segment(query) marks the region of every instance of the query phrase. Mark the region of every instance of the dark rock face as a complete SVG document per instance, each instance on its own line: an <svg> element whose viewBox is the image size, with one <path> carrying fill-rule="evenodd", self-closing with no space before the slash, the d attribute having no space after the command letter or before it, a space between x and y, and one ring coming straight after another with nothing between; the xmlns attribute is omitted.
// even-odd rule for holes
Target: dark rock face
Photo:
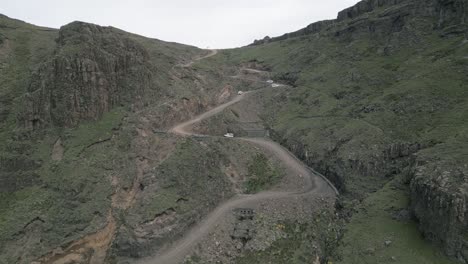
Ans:
<svg viewBox="0 0 468 264"><path fill-rule="evenodd" d="M387 143L383 142L376 148L367 154L360 156L349 155L348 145L352 139L344 140L338 140L334 146L324 153L311 146L304 145L304 141L300 135L288 136L275 132L272 137L280 142L294 153L298 157L311 167L315 169L327 177L340 191L345 193L349 192L346 185L347 179L350 175L356 175L374 178L386 179L401 173L409 177L412 172L412 167L415 162L415 158L413 154L428 146L427 144L400 142ZM365 153L369 148L363 143L360 150L354 151ZM362 194L350 193L350 195L359 197Z"/></svg>
<svg viewBox="0 0 468 264"><path fill-rule="evenodd" d="M466 165L462 166L451 161L432 161L430 162L425 162L416 167L414 178L411 183L411 201L412 209L419 222L419 226L421 231L427 239L444 248L445 252L450 256L455 257L463 263L468 263L468 214L467 205L468 195L465 181L468 176L468 168Z"/></svg>
<svg viewBox="0 0 468 264"><path fill-rule="evenodd" d="M0 157L0 193L12 193L19 190L32 186L39 184L40 182L39 176L37 175L35 171L40 165L40 164L30 159L23 157L16 156L10 158Z"/></svg>
<svg viewBox="0 0 468 264"><path fill-rule="evenodd" d="M380 7L399 4L403 2L410 2L406 0L364 0L351 7L348 8L338 13L338 17L337 19L338 21L342 21L348 19L353 19L366 13L371 12Z"/></svg>
<svg viewBox="0 0 468 264"><path fill-rule="evenodd" d="M75 22L61 28L57 42L58 46L52 59L44 63L37 73L33 75L28 94L24 95L24 110L18 117L19 125L27 129L34 129L51 124L59 126L75 126L82 120L97 120L106 112L118 105L128 103L140 98L150 89L153 69L150 63L146 50L136 42L120 34L117 30L79 22Z"/></svg>
<svg viewBox="0 0 468 264"><path fill-rule="evenodd" d="M431 1L411 0L368 0L360 2L354 6L340 12L335 27L328 30L334 32L335 36L357 37L366 34L385 39L385 35L403 31L407 26L414 27L414 17L425 18L426 28L432 28L440 30L442 35L458 34L462 34L467 32L465 24L467 13L466 1L460 0L435 0ZM416 36L406 36L406 38L416 39Z"/></svg>
<svg viewBox="0 0 468 264"><path fill-rule="evenodd" d="M449 26L458 25L467 23L468 11L468 5L467 1L461 0L437 0L435 6L435 13L438 14L438 27L443 28Z"/></svg>
<svg viewBox="0 0 468 264"><path fill-rule="evenodd" d="M253 44L251 45L259 45L277 41L285 40L291 38L303 36L317 33L319 32L326 27L331 25L336 21L332 20L323 20L325 21L321 21L313 23L308 26L307 27L291 33L287 33L281 36L272 38L268 37L268 36L263 39L259 40L255 40Z"/></svg>
<svg viewBox="0 0 468 264"><path fill-rule="evenodd" d="M372 34L382 38L389 34L402 31L411 19L410 15L428 18L431 22L433 28L443 30L442 35L464 34L468 32L468 26L466 25L468 14L468 3L463 0L434 0L430 1L420 0L363 0L355 5L340 12L339 13L337 19L317 22L312 24L307 27L295 32L285 34L281 36L261 40L257 40L251 45L258 45L303 36L320 33L333 35L337 37L357 37L363 34Z"/></svg>

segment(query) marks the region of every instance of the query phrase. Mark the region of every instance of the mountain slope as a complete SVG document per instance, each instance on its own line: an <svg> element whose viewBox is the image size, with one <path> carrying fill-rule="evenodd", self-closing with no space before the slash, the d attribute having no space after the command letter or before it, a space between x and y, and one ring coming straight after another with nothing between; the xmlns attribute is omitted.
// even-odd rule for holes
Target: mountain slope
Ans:
<svg viewBox="0 0 468 264"><path fill-rule="evenodd" d="M222 140L216 137L231 130L242 136L268 128L272 138L291 150L295 155L330 179L340 190L341 196L333 213L323 199L296 199L262 204L253 224L242 222L233 228L254 225L259 234L242 235L216 230L201 241L187 261L219 260L238 263L309 263L313 262L354 263L448 263L468 261L467 220L466 216L468 143L468 59L467 2L463 0L365 0L339 13L337 19L312 24L306 28L283 36L256 41L252 46L216 53L178 44L145 38L113 28L78 22L69 23L58 30L38 27L0 15L0 244L0 263L127 263L163 251L223 202L246 191L272 187L268 179L295 186L298 182L282 182L276 160L266 158L260 149L249 144ZM255 95L196 125L193 130L202 134L212 133L215 137L182 138L166 133L167 129L233 97L239 91L258 90ZM289 86L269 87L266 82L270 77ZM225 223L217 223L215 229L225 227Z"/></svg>
<svg viewBox="0 0 468 264"><path fill-rule="evenodd" d="M274 79L290 84L295 88L266 93L263 99L269 107L264 112L264 118L274 133L274 138L286 146L310 165L329 177L345 194L343 214L347 214L347 203L356 203L381 194L381 188L390 181L396 181L396 186L405 190L394 194L404 200L412 198L400 208L380 207L380 214L392 221L392 215L401 210L411 211L417 220L419 228L426 239L443 248L449 256L465 261L467 244L466 200L467 151L468 90L467 84L468 60L466 56L468 49L466 19L468 12L467 1L363 1L339 14L338 19L314 24L297 32L255 42L253 46L224 52L224 58L212 63L251 64L273 71ZM374 247L370 241L359 248L365 257L357 258L373 264L377 257L365 254L365 246ZM378 236L383 241L392 233L392 229L380 229ZM355 263L346 254L342 263ZM413 263L411 259L400 259L401 263ZM350 237L347 241L354 241L358 237ZM351 231L344 235L353 236Z"/></svg>
<svg viewBox="0 0 468 264"><path fill-rule="evenodd" d="M145 38L113 28L78 22L63 26L60 30L43 28L0 16L0 77L1 81L0 128L0 263L29 263L34 260L46 263L76 260L101 262L110 257L110 244L125 228L120 229L135 203L141 219L130 221L134 230L167 210L175 209L180 227L169 235L182 233L187 220L204 214L218 194L228 195L230 190L225 178L211 178L224 167L219 149L214 145L207 147L198 144L175 142L173 138L154 133L229 98L231 92L216 76L208 79L205 72L180 67L194 58L208 53L194 47ZM166 185L161 182L172 181L173 172L156 180L150 178L163 166L167 171L176 170L181 165L174 161L163 163L170 156L189 155L196 152L207 153L206 160L186 160L186 178L199 163L211 162L213 174L202 174L197 181L172 182ZM210 181L203 186L213 186L216 191L210 197L195 187L209 177ZM190 201L179 211L171 198ZM167 203L157 200L167 194ZM124 249L119 249L117 254L127 256ZM203 210L195 210L200 204L204 204ZM159 191L143 192L145 188ZM147 243L155 243L150 236Z"/></svg>

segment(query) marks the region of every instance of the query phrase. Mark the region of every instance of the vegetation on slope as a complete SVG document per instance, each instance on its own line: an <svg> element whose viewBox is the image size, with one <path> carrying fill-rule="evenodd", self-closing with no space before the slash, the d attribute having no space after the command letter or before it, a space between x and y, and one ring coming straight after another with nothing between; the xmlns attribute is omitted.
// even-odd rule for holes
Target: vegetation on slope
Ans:
<svg viewBox="0 0 468 264"><path fill-rule="evenodd" d="M280 174L277 169L273 166L265 155L261 154L257 154L253 159L249 165L248 170L249 175L245 183L246 193L254 193L258 192L262 190L267 190L271 186L278 182L280 178Z"/></svg>
<svg viewBox="0 0 468 264"><path fill-rule="evenodd" d="M371 263L397 260L402 262L425 261L451 262L433 252L416 231L416 223L396 221L389 215L388 208L412 211L419 220L419 227L426 238L439 244L448 255L466 261L466 180L468 99L467 90L468 44L464 22L466 7L462 1L408 1L365 1L341 14L340 19L303 35L257 46L227 51L188 70L179 66L200 51L194 48L139 37L116 29L76 22L65 27L60 31L38 27L0 16L0 177L0 260L6 263L27 262L102 228L106 223L109 210L113 208L121 228L117 231L112 258L142 256L150 248L162 246L161 234L145 230L146 225L159 225L163 238L181 234L190 224L190 219L198 219L217 203L198 191L210 182L216 201L229 197L231 185L221 176L228 159L220 159L219 143L188 142L171 149L172 139L155 137L153 129L167 127L176 121L199 112L223 98L216 88L222 83L229 96L232 92L220 73L236 74L235 67L247 64L259 65L272 71L274 79L292 86L264 91L263 99L266 106L263 117L274 137L310 165L329 177L344 193L345 202L357 205L355 214L351 215L341 245L335 253L329 245L321 245L323 260L332 257L347 263L358 259ZM296 263L310 259L309 234L317 228L283 223L290 235L267 250L268 254L253 252L240 261L286 261L291 256ZM276 174L264 159L255 159L248 169L255 177L246 183L249 191L255 192L270 185ZM142 195L127 202L138 207L112 205L115 193L129 194L136 188ZM352 244L360 234L370 228L367 239ZM207 169L208 173L192 178L193 170ZM403 177L410 186L401 186L396 175ZM322 235L335 237L335 229ZM176 230L169 226L174 223L181 223ZM369 242L377 245L371 250Z"/></svg>
<svg viewBox="0 0 468 264"><path fill-rule="evenodd" d="M337 251L340 253L339 261L333 263L351 264L366 263L394 263L409 264L416 263L439 264L448 264L456 262L447 258L440 249L426 242L420 233L416 224L412 218L411 213L408 209L409 205L409 187L403 183L401 177L397 177L375 193L369 195L363 202L353 209L356 211L349 224L346 225L345 235Z"/></svg>
<svg viewBox="0 0 468 264"><path fill-rule="evenodd" d="M464 252L466 241L466 210L457 208L466 208L466 157L467 141L465 137L468 117L467 68L468 41L463 21L465 9L457 7L466 5L461 1L414 1L363 1L340 18L319 29L265 44L226 51L215 60L205 61L214 65L226 64L234 67L253 63L271 71L274 80L290 84L290 88L273 89L263 92L263 99L267 107L263 116L275 139L283 144L311 166L330 178L341 190L345 199L357 204L363 202L372 193L378 192L397 175L404 175L409 191L398 194L403 200L412 199L404 206L416 215L424 237L438 245L452 258L467 259ZM429 248L421 244L420 236L416 232L412 223L410 233L407 225L394 225L399 236L404 236L402 244L425 249L415 251L414 259L425 259ZM351 230L344 234L344 241L356 239ZM407 251L401 252L402 258L409 262L410 248L406 247ZM374 217L383 217L387 214L379 206ZM349 258L349 253L340 248L341 253ZM361 242L355 246L366 247ZM358 213L351 221L360 217Z"/></svg>
<svg viewBox="0 0 468 264"><path fill-rule="evenodd" d="M113 28L106 28L80 22L74 22L58 30L38 27L0 15L0 199L0 263L28 263L53 251L61 253L71 243L103 229L114 217L119 224L134 199L135 182L142 172L139 166L145 146L156 141L151 129L170 125L218 101L215 95L208 95L193 87L194 80L200 78L197 85L206 87L205 93L211 93L219 81L203 81L202 71L195 77L191 69L180 68L178 64L184 63L203 51L193 47L144 38ZM156 215L166 205L160 200L154 199L143 217L143 222ZM181 148L181 156L194 154L190 148ZM169 155L174 149L159 150L160 155ZM187 169L197 161L192 159L186 159ZM199 205L195 196L187 206ZM158 197L165 193L147 194ZM141 91L143 87L148 87L147 93ZM144 125L146 133L139 130ZM172 140L166 138L163 145ZM143 101L153 103L146 106Z"/></svg>

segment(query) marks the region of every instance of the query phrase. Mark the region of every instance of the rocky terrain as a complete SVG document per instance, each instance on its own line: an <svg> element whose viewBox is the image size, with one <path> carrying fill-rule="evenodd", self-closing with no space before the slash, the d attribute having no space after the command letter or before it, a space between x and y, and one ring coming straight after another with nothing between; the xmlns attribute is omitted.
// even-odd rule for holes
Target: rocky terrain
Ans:
<svg viewBox="0 0 468 264"><path fill-rule="evenodd" d="M407 206L425 239L443 248L446 254L462 263L466 263L466 175L467 157L466 121L468 117L466 79L467 67L466 52L467 36L466 17L468 13L466 1L363 1L339 13L337 19L313 24L304 29L275 38L268 37L247 48L232 51L228 58L236 58L232 63L255 60L273 71L277 79L292 84L296 89L274 94L266 100L272 110L266 110L264 115L276 140L287 146L299 157L331 179L343 191L344 203L371 200L384 194L382 187L389 182L403 182L404 193L398 194L408 198ZM366 254L367 247L373 248L372 242L352 250L362 251L363 257L353 259L348 250L351 245L344 245L339 248L346 253L341 263L359 263L364 260L384 262L393 261L390 255L386 260L376 258L379 253ZM351 223L343 241L353 241L353 229L358 226ZM400 263L415 263L408 260L399 258ZM357 219L365 211L355 214Z"/></svg>
<svg viewBox="0 0 468 264"><path fill-rule="evenodd" d="M142 37L114 28L73 21L59 29L42 28L0 15L0 263L132 263L145 260L154 261L182 240L220 208L237 197L256 197L273 192L297 190L303 183L304 175L289 171L284 162L262 146L248 141L228 140L218 137L227 132L246 137L268 136L288 149L305 164L327 177L341 191L337 201L317 195L269 199L224 214L181 258L187 263L432 263L468 263L467 181L468 169L468 56L468 2L464 0L364 0L338 14L337 19L314 23L303 29L277 37L266 37L245 48L213 51ZM188 119L194 120L187 135L166 132ZM195 116L232 100L236 102L199 121ZM238 91L256 91L236 101ZM270 78L281 87L271 87Z"/></svg>
<svg viewBox="0 0 468 264"><path fill-rule="evenodd" d="M206 78L207 72L183 66L194 58L209 53L192 47L144 38L113 28L77 22L64 26L60 30L41 28L3 16L0 21L2 66L1 71L2 125L0 129L0 178L1 182L0 247L0 263L66 263L70 262L91 263L113 262L122 257L135 257L152 252L152 248L161 246L168 237L177 237L194 221L204 215L221 200L229 198L234 192L230 178L221 176L231 172L244 179L246 172L242 168L259 152L247 146L239 151L243 156L230 163L228 153L240 146L224 146L220 143L183 140L159 133L176 123L231 98L233 89L215 73ZM203 154L203 158L194 160L194 153ZM201 177L192 177L197 170Z"/></svg>

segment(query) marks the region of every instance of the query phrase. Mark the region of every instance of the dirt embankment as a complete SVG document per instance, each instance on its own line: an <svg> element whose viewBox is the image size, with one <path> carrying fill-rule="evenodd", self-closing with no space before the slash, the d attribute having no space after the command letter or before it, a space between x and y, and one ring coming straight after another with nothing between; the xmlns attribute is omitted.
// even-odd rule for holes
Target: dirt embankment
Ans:
<svg viewBox="0 0 468 264"><path fill-rule="evenodd" d="M112 202L112 206L108 213L106 226L104 228L93 234L88 235L76 241L75 241L65 248L60 247L33 263L34 264L55 264L78 263L100 264L105 262L108 251L116 233L118 227L117 222L114 216L114 209L126 211L132 206L138 193L139 185L145 169L148 165L147 159L142 158L137 158L136 162L137 174L130 189L126 190L119 186L119 181L117 177L112 177L112 186L117 190L111 198Z"/></svg>

